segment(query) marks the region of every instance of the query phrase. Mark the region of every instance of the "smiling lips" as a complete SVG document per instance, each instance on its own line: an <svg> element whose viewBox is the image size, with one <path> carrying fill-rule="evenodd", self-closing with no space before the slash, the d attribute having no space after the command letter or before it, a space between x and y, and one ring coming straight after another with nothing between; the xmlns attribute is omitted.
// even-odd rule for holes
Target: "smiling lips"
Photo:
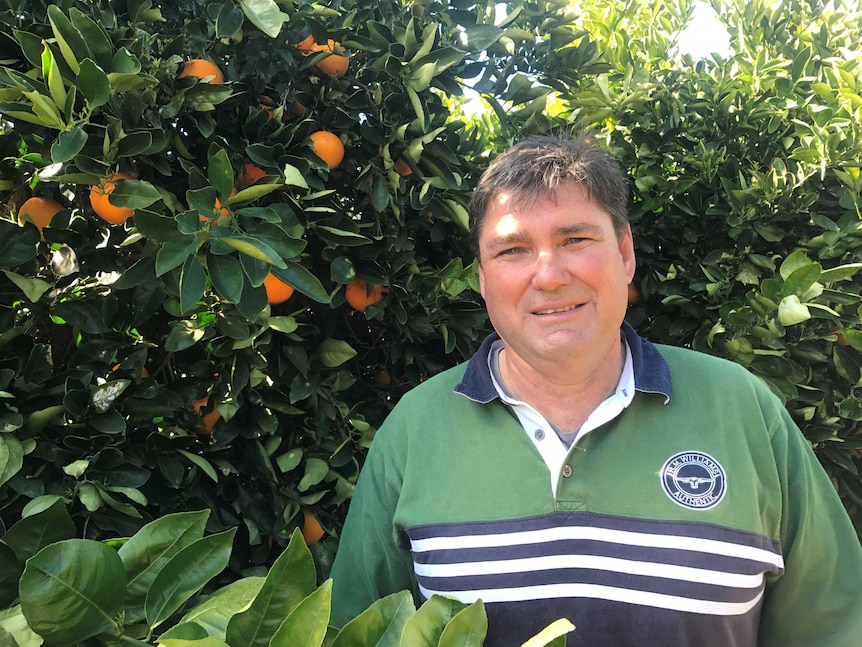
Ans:
<svg viewBox="0 0 862 647"><path fill-rule="evenodd" d="M572 305L564 306L557 308L533 311L533 314L538 315L545 315L571 311L579 308L581 304L576 304Z"/></svg>

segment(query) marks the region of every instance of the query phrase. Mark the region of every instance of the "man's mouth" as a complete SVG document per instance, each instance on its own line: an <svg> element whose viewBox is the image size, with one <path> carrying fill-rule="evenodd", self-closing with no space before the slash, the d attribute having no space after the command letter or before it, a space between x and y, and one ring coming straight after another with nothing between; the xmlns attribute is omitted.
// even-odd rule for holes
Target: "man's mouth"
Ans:
<svg viewBox="0 0 862 647"><path fill-rule="evenodd" d="M564 312L571 311L579 307L579 305L570 305L557 308L541 310L535 311L534 314L539 315L543 315L559 313Z"/></svg>

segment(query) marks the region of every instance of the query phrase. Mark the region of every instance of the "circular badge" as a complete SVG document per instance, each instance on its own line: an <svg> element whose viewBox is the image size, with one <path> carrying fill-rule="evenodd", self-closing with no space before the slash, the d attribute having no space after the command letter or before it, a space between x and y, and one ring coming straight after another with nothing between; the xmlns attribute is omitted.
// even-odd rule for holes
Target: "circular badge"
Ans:
<svg viewBox="0 0 862 647"><path fill-rule="evenodd" d="M685 451L677 454L668 459L661 471L662 486L666 494L675 502L689 509L704 510L716 506L722 499L726 490L726 477L724 469L714 458L702 452L694 451Z"/></svg>

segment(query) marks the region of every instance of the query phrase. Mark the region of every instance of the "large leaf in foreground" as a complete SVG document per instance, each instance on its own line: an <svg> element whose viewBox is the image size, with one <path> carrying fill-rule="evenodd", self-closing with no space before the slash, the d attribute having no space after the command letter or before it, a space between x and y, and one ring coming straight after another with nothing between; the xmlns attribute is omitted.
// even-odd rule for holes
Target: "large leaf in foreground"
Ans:
<svg viewBox="0 0 862 647"><path fill-rule="evenodd" d="M126 583L125 569L115 550L99 542L81 539L71 539L50 544L28 561L20 581L20 598L22 611L30 627L49 643L60 646L73 645L112 628L122 606Z"/></svg>

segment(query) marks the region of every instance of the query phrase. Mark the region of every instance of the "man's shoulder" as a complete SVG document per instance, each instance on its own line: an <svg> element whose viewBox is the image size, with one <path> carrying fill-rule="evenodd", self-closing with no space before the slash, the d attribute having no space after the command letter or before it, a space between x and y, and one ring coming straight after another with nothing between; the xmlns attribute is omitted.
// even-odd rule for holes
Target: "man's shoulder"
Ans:
<svg viewBox="0 0 862 647"><path fill-rule="evenodd" d="M686 384L720 387L724 390L744 389L763 393L769 389L760 379L741 364L729 359L686 348L662 344L654 345L670 367L673 382L675 386Z"/></svg>

